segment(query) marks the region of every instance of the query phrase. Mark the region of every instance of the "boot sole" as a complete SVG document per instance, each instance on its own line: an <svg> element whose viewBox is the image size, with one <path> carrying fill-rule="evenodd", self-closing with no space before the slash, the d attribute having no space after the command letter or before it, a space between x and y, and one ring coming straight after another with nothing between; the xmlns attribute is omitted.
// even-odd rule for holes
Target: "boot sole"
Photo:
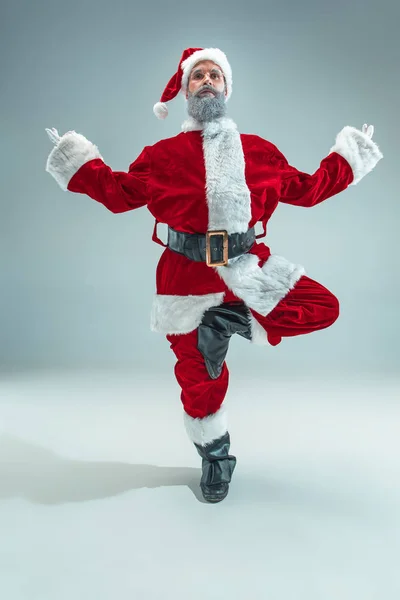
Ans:
<svg viewBox="0 0 400 600"><path fill-rule="evenodd" d="M207 502L212 503L217 503L223 500L227 497L229 490L229 488L224 495L218 496L209 496L204 494L202 491L203 497Z"/></svg>

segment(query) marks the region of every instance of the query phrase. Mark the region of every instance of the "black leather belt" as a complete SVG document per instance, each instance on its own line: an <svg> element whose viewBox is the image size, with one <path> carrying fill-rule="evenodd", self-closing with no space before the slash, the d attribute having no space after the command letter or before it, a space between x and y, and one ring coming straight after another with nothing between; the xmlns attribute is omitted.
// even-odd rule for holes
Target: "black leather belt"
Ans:
<svg viewBox="0 0 400 600"><path fill-rule="evenodd" d="M180 232L168 227L168 247L172 250L183 255L192 260L198 262L205 262L209 266L219 266L228 264L228 259L236 257L249 251L255 242L256 237L254 227L243 233L238 233L228 234L226 230L221 230L209 231L205 234L192 234L184 232Z"/></svg>

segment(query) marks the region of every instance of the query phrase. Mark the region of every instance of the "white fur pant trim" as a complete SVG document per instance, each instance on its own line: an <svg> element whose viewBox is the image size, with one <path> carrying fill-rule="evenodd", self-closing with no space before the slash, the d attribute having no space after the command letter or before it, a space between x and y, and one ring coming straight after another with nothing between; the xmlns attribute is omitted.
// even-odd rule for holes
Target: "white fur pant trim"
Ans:
<svg viewBox="0 0 400 600"><path fill-rule="evenodd" d="M258 267L259 257L254 254L244 254L236 259L232 259L227 266L216 267L220 276L237 297L241 298L248 307L265 316L286 296L305 272L304 266L292 263L282 256L271 254L262 267Z"/></svg>
<svg viewBox="0 0 400 600"><path fill-rule="evenodd" d="M257 345L265 345L269 344L266 330L264 329L253 315L250 316L251 322L251 343Z"/></svg>
<svg viewBox="0 0 400 600"><path fill-rule="evenodd" d="M226 409L223 403L217 412L202 418L193 418L184 411L183 413L184 425L189 438L192 442L203 446L223 436L228 431L228 427Z"/></svg>

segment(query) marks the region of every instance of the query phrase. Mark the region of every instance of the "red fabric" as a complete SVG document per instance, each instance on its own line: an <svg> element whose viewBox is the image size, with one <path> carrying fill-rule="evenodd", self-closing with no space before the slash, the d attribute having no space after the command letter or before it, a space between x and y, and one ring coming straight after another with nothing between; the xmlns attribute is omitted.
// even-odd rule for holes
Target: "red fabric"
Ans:
<svg viewBox="0 0 400 600"><path fill-rule="evenodd" d="M183 73L181 65L190 56L195 52L204 49L202 48L188 48L183 51L178 67L177 72L172 76L164 90L160 100L162 102L166 102L172 100L180 92L182 83L182 77Z"/></svg>
<svg viewBox="0 0 400 600"><path fill-rule="evenodd" d="M229 382L229 374L227 366L225 361L220 376L214 380L209 377L203 358L197 347L197 329L187 334L181 335L170 334L166 336L171 348L174 352L177 358L174 370L176 379L182 390L181 395L181 401L186 412L194 418L202 418L207 415L214 413L218 410L227 391Z"/></svg>
<svg viewBox="0 0 400 600"><path fill-rule="evenodd" d="M86 194L102 204L115 214L145 206L158 221L167 224L177 230L193 233L206 233L208 226L208 211L205 186L205 169L201 131L190 131L158 142L152 146L146 146L138 157L129 167L128 172L113 171L100 159L94 159L83 165L71 179L68 186L69 191ZM319 168L311 175L302 172L289 165L282 153L272 144L256 135L241 134L245 163L245 175L251 198L251 216L249 228L261 221L267 222L280 202L306 207L311 207L344 190L353 181L353 173L347 161L337 153L332 153L322 161ZM156 279L156 290L158 294L177 295L198 295L228 290L215 270L165 249L157 266ZM271 252L266 245L258 242L251 251L261 257Z"/></svg>
<svg viewBox="0 0 400 600"><path fill-rule="evenodd" d="M290 337L309 333L326 328L333 324L339 316L339 301L327 288L305 275L298 280L295 286L278 304L267 316L263 316L250 308L252 314L266 331L269 344L275 346L280 343L283 337Z"/></svg>
<svg viewBox="0 0 400 600"><path fill-rule="evenodd" d="M339 316L339 303L336 297L326 288L319 283L304 275L296 284L294 288L279 303L267 317L263 317L254 311L252 313L267 332L268 340L271 345L277 345L283 337L287 337L305 334L326 328L333 324ZM229 378L229 372L225 360L221 376L213 381L209 376L202 356L197 347L197 329L188 334L180 335L167 335L166 337L177 358L174 371L177 381L181 388L181 401L186 412L194 418L202 418L217 411L220 407L224 399L228 388Z"/></svg>
<svg viewBox="0 0 400 600"><path fill-rule="evenodd" d="M133 165L129 167L129 172L114 171L99 158L93 159L83 164L70 180L68 186L68 191L85 194L102 204L113 213L120 213L139 208L146 205L148 201L147 185L149 177L149 159L147 149L143 150Z"/></svg>

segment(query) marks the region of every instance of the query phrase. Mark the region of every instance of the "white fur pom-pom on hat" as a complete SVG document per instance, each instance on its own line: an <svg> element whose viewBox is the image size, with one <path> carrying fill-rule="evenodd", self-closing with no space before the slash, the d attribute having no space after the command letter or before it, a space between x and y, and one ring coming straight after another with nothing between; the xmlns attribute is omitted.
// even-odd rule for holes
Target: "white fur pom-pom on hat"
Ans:
<svg viewBox="0 0 400 600"><path fill-rule="evenodd" d="M153 106L153 111L155 115L158 119L165 119L168 115L168 108L165 102L158 102Z"/></svg>

